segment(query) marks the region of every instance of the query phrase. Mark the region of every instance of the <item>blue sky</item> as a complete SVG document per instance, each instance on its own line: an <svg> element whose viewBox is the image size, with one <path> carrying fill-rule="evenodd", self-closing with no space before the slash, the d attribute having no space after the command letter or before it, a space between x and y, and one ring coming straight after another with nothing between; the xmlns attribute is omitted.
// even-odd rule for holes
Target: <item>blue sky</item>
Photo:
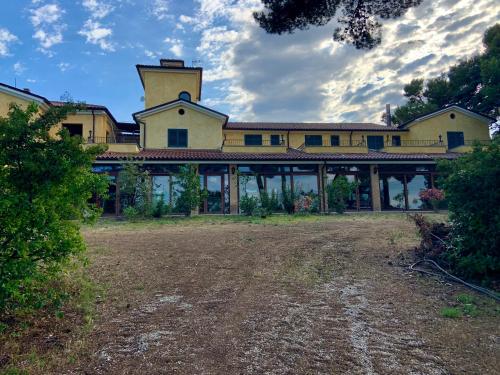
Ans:
<svg viewBox="0 0 500 375"><path fill-rule="evenodd" d="M108 106L118 120L131 121L130 114L143 108L141 98L143 91L135 69L137 63L157 63L160 57L185 59L187 65L195 64L204 67L203 104L226 113L237 120L309 121L378 121L386 103L401 104L403 85L414 77L434 77L445 71L451 64L481 51L481 38L486 29L500 19L500 2L493 0L428 0L399 19L384 23L383 44L372 51L357 51L353 47L333 42L331 38L334 24L282 36L268 35L255 24L250 13L261 6L260 0L75 0L18 0L3 2L0 17L0 82L26 88L56 101L67 91L74 99Z"/></svg>

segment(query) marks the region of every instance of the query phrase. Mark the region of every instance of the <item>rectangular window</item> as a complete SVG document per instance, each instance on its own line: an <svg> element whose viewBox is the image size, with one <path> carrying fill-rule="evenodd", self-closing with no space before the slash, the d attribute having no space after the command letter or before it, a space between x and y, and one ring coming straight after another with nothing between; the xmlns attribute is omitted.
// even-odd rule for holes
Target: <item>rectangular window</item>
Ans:
<svg viewBox="0 0 500 375"><path fill-rule="evenodd" d="M331 146L340 146L340 139L338 135L332 135L331 138Z"/></svg>
<svg viewBox="0 0 500 375"><path fill-rule="evenodd" d="M447 132L448 148L449 149L450 149L464 145L464 136L463 132Z"/></svg>
<svg viewBox="0 0 500 375"><path fill-rule="evenodd" d="M187 129L168 129L168 147L171 147L186 148L188 143L188 138Z"/></svg>
<svg viewBox="0 0 500 375"><path fill-rule="evenodd" d="M262 144L262 135L258 134L246 134L244 137L245 146L261 146Z"/></svg>
<svg viewBox="0 0 500 375"><path fill-rule="evenodd" d="M322 135L305 135L305 145L308 146L322 146L323 142L322 141Z"/></svg>
<svg viewBox="0 0 500 375"><path fill-rule="evenodd" d="M367 136L368 149L374 150L378 150L383 148L384 146L384 137L382 136Z"/></svg>
<svg viewBox="0 0 500 375"><path fill-rule="evenodd" d="M281 143L280 139L280 135L274 135L274 134L270 136L271 146L279 146Z"/></svg>
<svg viewBox="0 0 500 375"><path fill-rule="evenodd" d="M82 137L83 135L83 124L62 124L63 128L68 130L70 136L78 136Z"/></svg>
<svg viewBox="0 0 500 375"><path fill-rule="evenodd" d="M392 146L399 147L401 146L401 137L399 136L392 136Z"/></svg>

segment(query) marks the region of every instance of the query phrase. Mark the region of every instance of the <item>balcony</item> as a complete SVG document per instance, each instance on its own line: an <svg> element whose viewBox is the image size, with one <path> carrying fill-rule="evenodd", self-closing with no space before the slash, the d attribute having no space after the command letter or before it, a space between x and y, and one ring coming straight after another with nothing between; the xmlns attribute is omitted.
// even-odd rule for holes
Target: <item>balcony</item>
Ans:
<svg viewBox="0 0 500 375"><path fill-rule="evenodd" d="M286 141L281 140L279 144L271 144L271 139L263 139L261 144L249 145L245 143L244 139L224 139L222 146L223 151L232 152L244 152L279 153L283 153L287 151Z"/></svg>
<svg viewBox="0 0 500 375"><path fill-rule="evenodd" d="M91 137L87 138L85 143L88 145L97 144L108 144L108 151L119 152L123 152L132 153L139 152L139 135L117 135L119 136L97 137Z"/></svg>
<svg viewBox="0 0 500 375"><path fill-rule="evenodd" d="M336 145L307 145L303 144L298 148L306 152L313 153L367 153L368 151L367 145L364 139L355 139L353 140L341 141Z"/></svg>
<svg viewBox="0 0 500 375"><path fill-rule="evenodd" d="M391 142L385 142L382 151L390 153L447 153L447 145L439 140L401 140L399 145L394 144Z"/></svg>

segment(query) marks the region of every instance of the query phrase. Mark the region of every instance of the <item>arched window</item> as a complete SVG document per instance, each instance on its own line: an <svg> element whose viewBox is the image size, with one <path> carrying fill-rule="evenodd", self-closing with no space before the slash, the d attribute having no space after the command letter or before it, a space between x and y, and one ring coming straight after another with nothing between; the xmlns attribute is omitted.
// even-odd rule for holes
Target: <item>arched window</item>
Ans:
<svg viewBox="0 0 500 375"><path fill-rule="evenodd" d="M179 99L182 99L187 101L191 101L191 97L190 93L186 91L183 91L179 93Z"/></svg>

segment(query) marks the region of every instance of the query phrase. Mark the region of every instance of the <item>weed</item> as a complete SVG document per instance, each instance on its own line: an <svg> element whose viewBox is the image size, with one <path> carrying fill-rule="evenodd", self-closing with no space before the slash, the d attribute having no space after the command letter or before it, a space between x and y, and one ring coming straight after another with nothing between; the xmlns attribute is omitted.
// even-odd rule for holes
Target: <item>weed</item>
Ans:
<svg viewBox="0 0 500 375"><path fill-rule="evenodd" d="M462 313L460 309L453 307L446 307L448 308L443 308L441 311L441 316L448 318L454 318L452 319L460 318L462 315Z"/></svg>

